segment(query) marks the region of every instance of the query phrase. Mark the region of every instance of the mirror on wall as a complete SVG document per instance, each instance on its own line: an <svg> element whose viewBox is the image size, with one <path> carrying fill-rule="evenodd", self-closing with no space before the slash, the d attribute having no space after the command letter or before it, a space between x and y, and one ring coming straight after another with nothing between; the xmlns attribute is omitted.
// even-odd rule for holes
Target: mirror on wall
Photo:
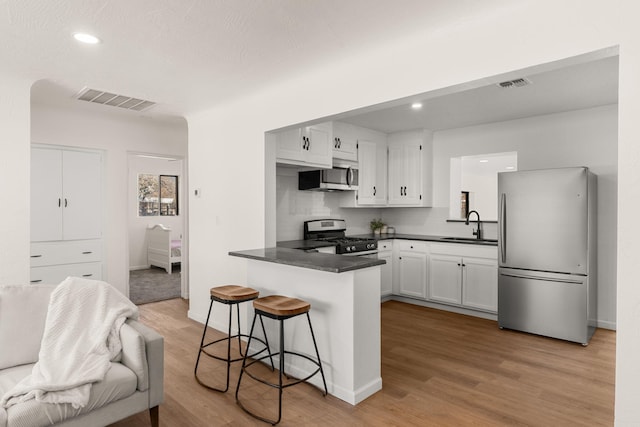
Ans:
<svg viewBox="0 0 640 427"><path fill-rule="evenodd" d="M451 158L450 169L450 210L449 215L450 219L465 219L469 211L474 210L478 211L483 221L497 221L497 172L517 171L517 152L503 152Z"/></svg>

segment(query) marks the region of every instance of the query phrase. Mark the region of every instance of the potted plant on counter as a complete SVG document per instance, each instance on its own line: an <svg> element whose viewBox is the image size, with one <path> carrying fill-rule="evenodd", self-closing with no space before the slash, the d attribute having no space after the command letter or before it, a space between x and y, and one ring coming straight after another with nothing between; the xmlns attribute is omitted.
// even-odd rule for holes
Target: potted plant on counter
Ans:
<svg viewBox="0 0 640 427"><path fill-rule="evenodd" d="M382 231L386 226L383 222L381 218L377 219L374 218L370 223L370 228L372 231L374 235L380 235Z"/></svg>

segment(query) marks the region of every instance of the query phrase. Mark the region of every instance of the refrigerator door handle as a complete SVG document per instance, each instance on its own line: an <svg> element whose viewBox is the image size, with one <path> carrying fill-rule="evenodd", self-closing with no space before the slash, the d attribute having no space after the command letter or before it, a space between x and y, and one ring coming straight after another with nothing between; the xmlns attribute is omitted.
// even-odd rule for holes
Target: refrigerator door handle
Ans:
<svg viewBox="0 0 640 427"><path fill-rule="evenodd" d="M552 278L537 276L521 275L505 273L499 273L504 276L522 279L526 279L537 280L548 282L556 282L563 283L580 284L584 282L580 280L563 279L559 278Z"/></svg>
<svg viewBox="0 0 640 427"><path fill-rule="evenodd" d="M502 263L506 263L506 194L502 192L500 200L500 205L499 220L500 224L499 235L499 244L501 255L501 259Z"/></svg>

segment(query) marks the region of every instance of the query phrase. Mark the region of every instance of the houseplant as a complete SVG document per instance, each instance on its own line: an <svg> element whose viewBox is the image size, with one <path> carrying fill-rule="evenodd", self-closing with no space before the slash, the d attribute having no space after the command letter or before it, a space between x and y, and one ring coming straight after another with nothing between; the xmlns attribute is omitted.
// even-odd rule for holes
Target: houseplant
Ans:
<svg viewBox="0 0 640 427"><path fill-rule="evenodd" d="M375 234L380 234L382 229L385 225L381 218L376 219L374 218L370 223L370 227L371 231Z"/></svg>

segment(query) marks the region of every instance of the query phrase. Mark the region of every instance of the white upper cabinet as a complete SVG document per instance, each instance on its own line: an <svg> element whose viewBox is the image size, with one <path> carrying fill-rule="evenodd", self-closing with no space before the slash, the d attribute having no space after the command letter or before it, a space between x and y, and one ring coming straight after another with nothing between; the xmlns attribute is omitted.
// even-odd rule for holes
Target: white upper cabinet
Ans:
<svg viewBox="0 0 640 427"><path fill-rule="evenodd" d="M352 162L358 162L358 142L354 127L345 123L339 122L333 122L333 159L344 160Z"/></svg>
<svg viewBox="0 0 640 427"><path fill-rule="evenodd" d="M102 161L100 153L47 148L32 148L31 171L31 241L51 241L101 238L102 234Z"/></svg>
<svg viewBox="0 0 640 427"><path fill-rule="evenodd" d="M30 227L32 241L41 241L62 240L63 236L62 229L63 202L62 179L62 151L53 149L40 149L32 148L31 153L31 162Z"/></svg>
<svg viewBox="0 0 640 427"><path fill-rule="evenodd" d="M388 152L388 206L431 206L432 194L432 134L428 131L412 131L389 135Z"/></svg>
<svg viewBox="0 0 640 427"><path fill-rule="evenodd" d="M331 123L322 123L316 125L284 131L276 134L277 147L276 152L277 162L287 164L323 168L332 168L332 144L333 140Z"/></svg>
<svg viewBox="0 0 640 427"><path fill-rule="evenodd" d="M386 204L387 196L386 182L387 180L387 159L386 144L360 140L358 144L359 182L357 196L357 202L358 206L373 205L381 206Z"/></svg>

